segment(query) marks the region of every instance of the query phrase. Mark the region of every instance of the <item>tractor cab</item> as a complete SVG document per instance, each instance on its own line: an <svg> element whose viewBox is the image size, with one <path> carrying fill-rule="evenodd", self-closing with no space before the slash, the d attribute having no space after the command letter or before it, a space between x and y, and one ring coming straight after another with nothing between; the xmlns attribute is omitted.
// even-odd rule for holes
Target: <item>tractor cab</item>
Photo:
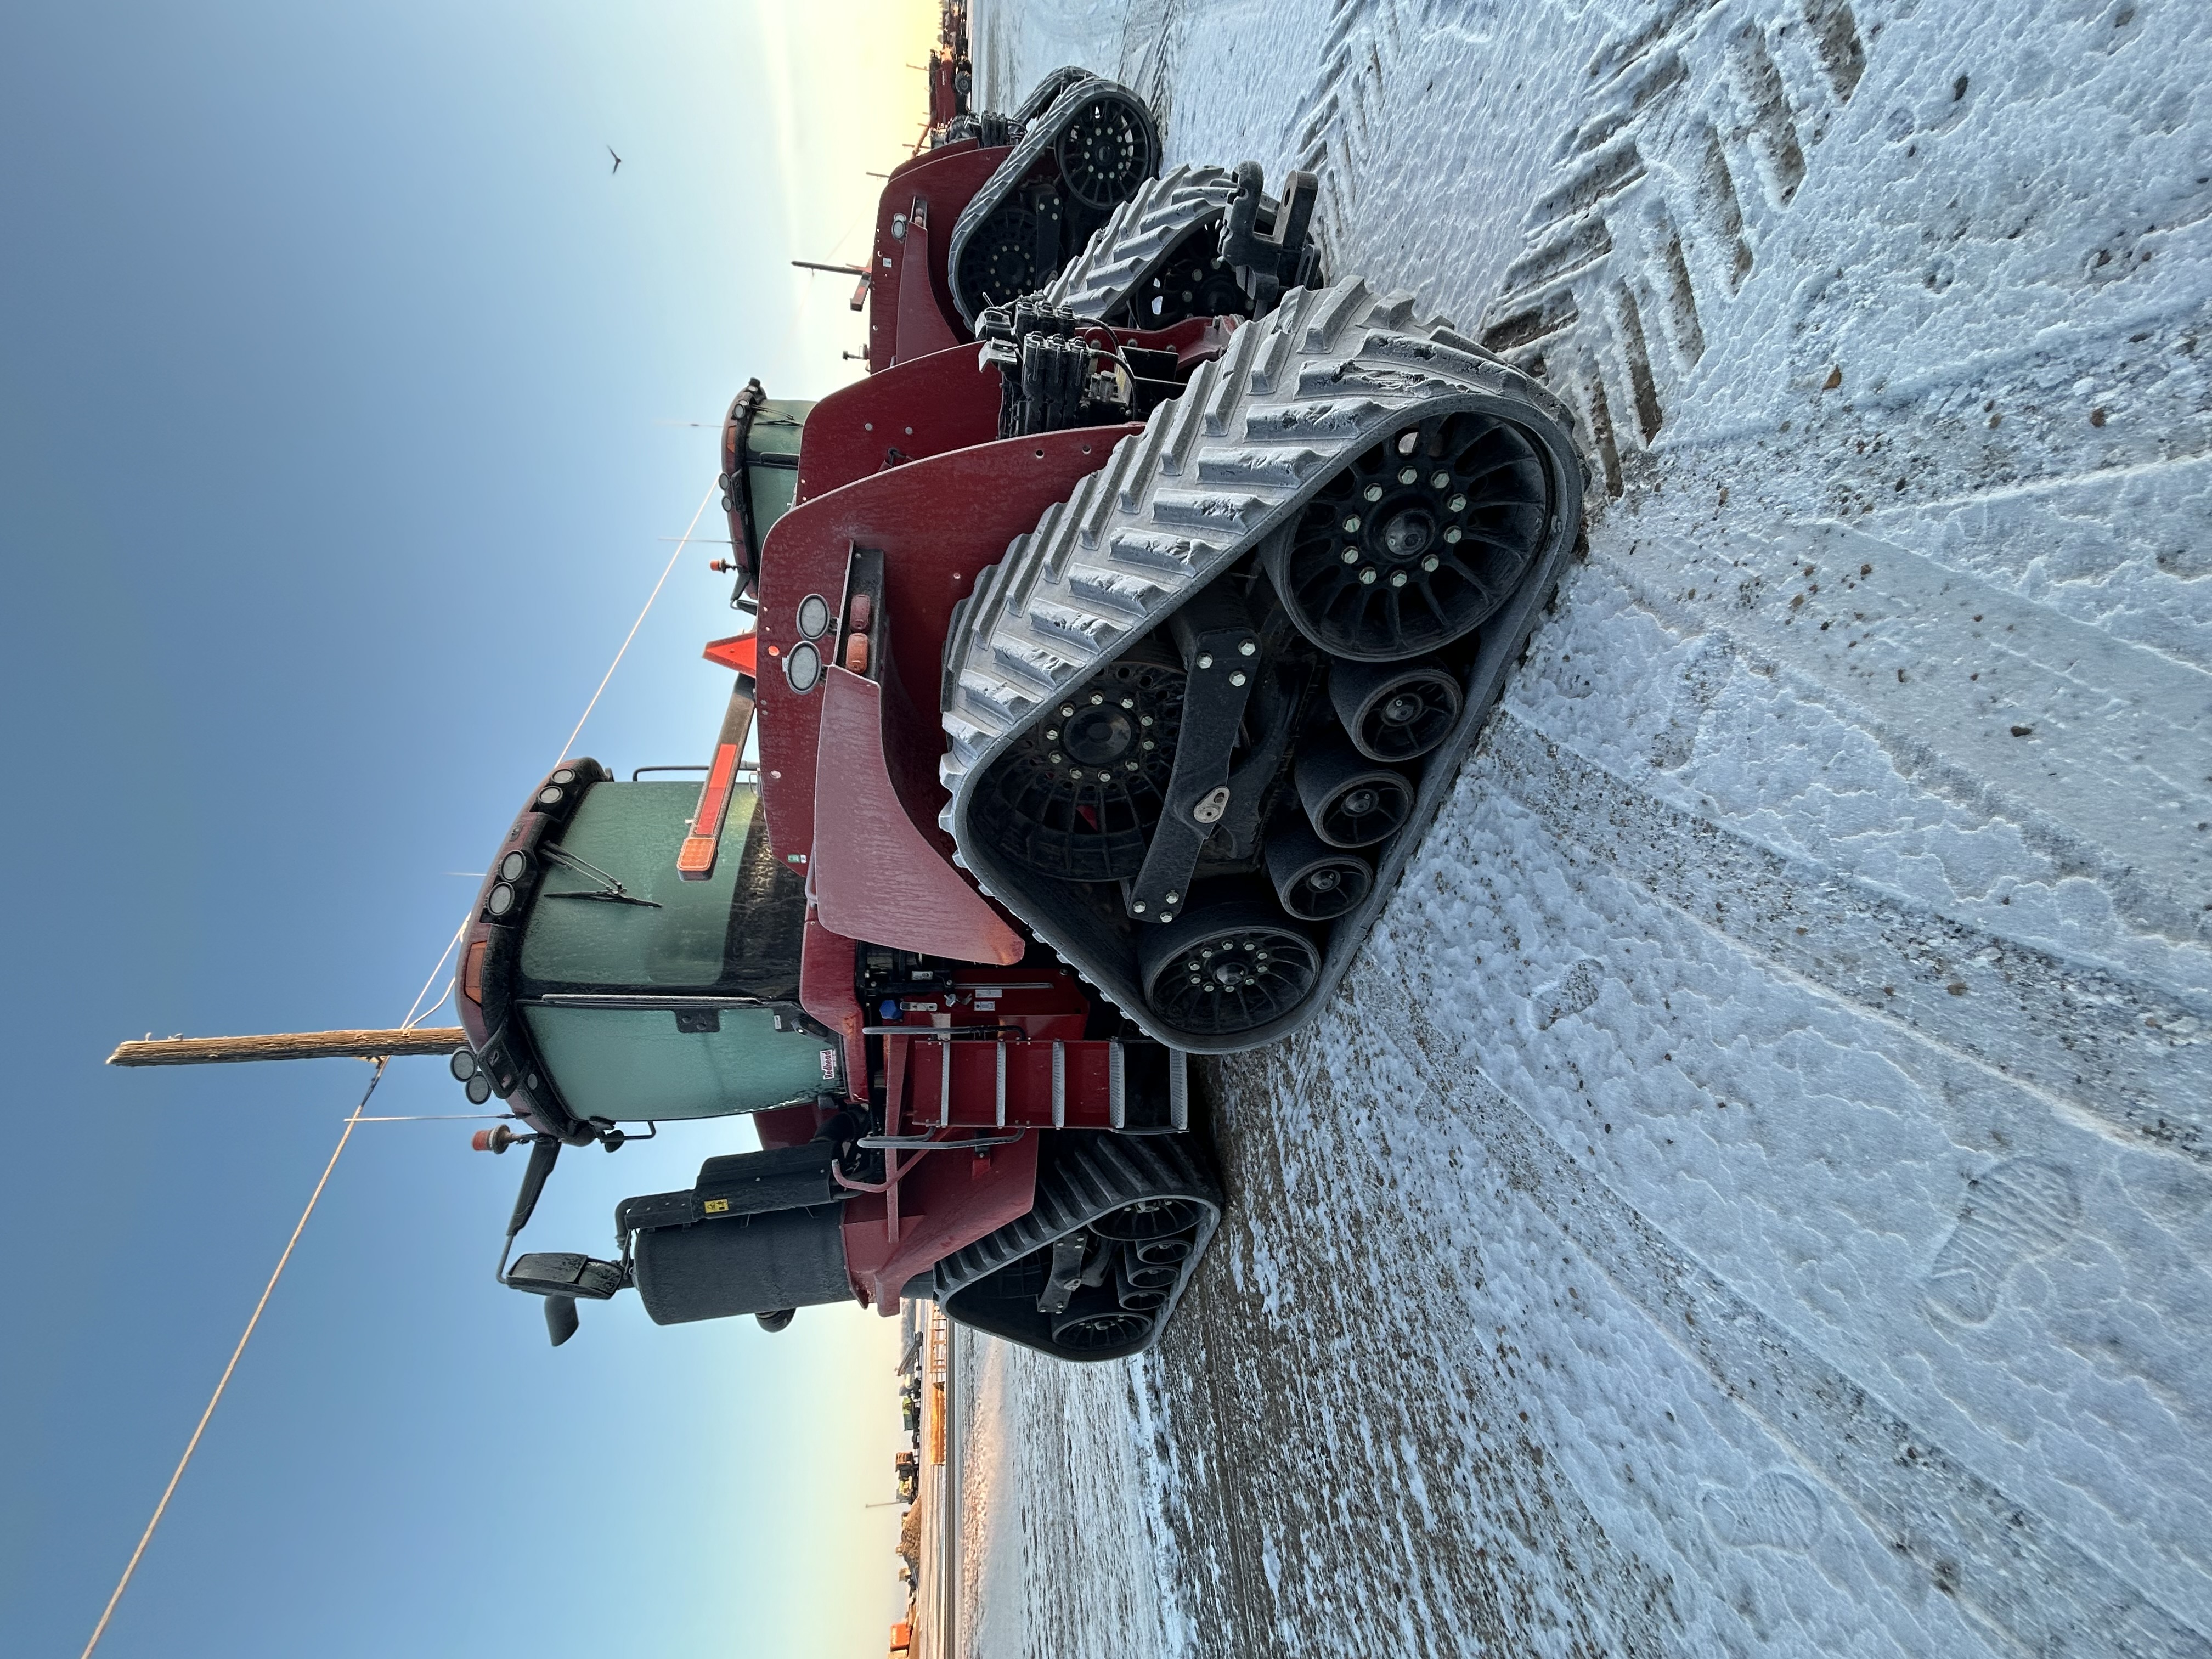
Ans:
<svg viewBox="0 0 2212 1659"><path fill-rule="evenodd" d="M678 870L702 801L696 781L615 781L592 760L567 763L545 781L515 821L488 877L461 969L461 1010L483 1091L496 1093L537 1129L573 1144L622 1133L616 1126L748 1113L805 1103L840 1080L838 1046L799 1006L799 966L805 899L803 880L770 850L756 783L742 775L729 777L720 830L702 872Z"/></svg>
<svg viewBox="0 0 2212 1659"><path fill-rule="evenodd" d="M453 1066L479 1102L498 1094L527 1133L501 1127L477 1136L485 1151L527 1142L532 1151L501 1260L501 1282L542 1296L556 1344L576 1328L575 1303L635 1286L660 1323L754 1312L773 1324L797 1306L848 1297L833 1168L852 1127L836 1119L816 1141L709 1158L694 1189L626 1199L617 1211L620 1261L552 1251L506 1261L564 1144L619 1148L641 1124L801 1109L810 1125L818 1100L843 1097L842 1051L835 1035L809 1018L799 1002L805 884L769 848L756 782L734 769L740 732L701 787L696 781L617 781L588 758L564 763L535 790L498 851L467 934L458 997L469 1044Z"/></svg>

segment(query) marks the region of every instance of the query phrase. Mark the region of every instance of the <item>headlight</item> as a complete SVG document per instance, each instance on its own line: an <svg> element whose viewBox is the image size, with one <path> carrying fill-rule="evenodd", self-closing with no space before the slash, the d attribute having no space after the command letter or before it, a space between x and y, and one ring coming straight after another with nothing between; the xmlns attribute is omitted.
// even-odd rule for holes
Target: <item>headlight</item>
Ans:
<svg viewBox="0 0 2212 1659"><path fill-rule="evenodd" d="M787 681L793 691L803 694L811 690L821 678L822 667L819 653L812 644L801 641L786 655L785 667Z"/></svg>

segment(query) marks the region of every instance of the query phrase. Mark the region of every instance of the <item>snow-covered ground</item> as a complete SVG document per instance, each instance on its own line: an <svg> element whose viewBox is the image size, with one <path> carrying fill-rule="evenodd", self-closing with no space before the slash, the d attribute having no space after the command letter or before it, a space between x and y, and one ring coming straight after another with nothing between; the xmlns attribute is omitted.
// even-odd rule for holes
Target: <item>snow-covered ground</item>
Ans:
<svg viewBox="0 0 2212 1659"><path fill-rule="evenodd" d="M2212 7L2176 0L978 0L982 101L1006 108L1054 64L1078 61L1137 85L1164 115L1169 159L1315 167L1333 268L1407 289L1545 376L1577 409L1599 478L1588 547L1346 991L1308 1039L1220 1070L1214 1117L1236 1207L1164 1349L1139 1364L1073 1369L978 1346L965 1601L975 1655L2212 1655Z"/></svg>

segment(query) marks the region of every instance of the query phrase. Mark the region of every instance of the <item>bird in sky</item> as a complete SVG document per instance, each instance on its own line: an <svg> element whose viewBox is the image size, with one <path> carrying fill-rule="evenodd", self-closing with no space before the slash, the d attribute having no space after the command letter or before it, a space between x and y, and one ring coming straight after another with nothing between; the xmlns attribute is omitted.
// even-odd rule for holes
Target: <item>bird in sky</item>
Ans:
<svg viewBox="0 0 2212 1659"><path fill-rule="evenodd" d="M611 146L607 146L609 153L613 159L613 164L611 169L611 176L618 172L623 161L623 158L611 149Z"/></svg>

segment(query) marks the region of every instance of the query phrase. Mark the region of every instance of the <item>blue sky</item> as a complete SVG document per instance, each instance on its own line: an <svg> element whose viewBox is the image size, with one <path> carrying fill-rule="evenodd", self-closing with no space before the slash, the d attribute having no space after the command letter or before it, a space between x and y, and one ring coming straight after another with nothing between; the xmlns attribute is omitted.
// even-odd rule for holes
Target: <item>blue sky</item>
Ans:
<svg viewBox="0 0 2212 1659"><path fill-rule="evenodd" d="M98 1063L118 1037L389 1024L406 1010L523 793L550 764L716 471L714 422L748 374L779 395L816 396L848 379L862 331L842 281L790 271L789 258L858 255L877 181L919 125L932 4L841 5L16 6L0 65L0 666L10 781L0 827L11 919L3 965L10 1147L0 1185L18 1255L0 1382L0 1652L79 1650L366 1077L351 1063L120 1073ZM552 1352L534 1304L489 1282L520 1162L469 1155L465 1124L391 1124L359 1131L105 1643L102 1655L872 1654L894 1608L889 1463L896 1433L890 1323L854 1310L814 1310L775 1338L745 1321L656 1331L627 1297ZM705 758L726 682L696 651L731 626L726 586L689 550L578 747L622 767ZM530 1236L544 1248L603 1245L617 1197L687 1183L699 1158L744 1142L710 1124L617 1154L569 1153ZM396 1064L374 1110L467 1110L441 1066Z"/></svg>

